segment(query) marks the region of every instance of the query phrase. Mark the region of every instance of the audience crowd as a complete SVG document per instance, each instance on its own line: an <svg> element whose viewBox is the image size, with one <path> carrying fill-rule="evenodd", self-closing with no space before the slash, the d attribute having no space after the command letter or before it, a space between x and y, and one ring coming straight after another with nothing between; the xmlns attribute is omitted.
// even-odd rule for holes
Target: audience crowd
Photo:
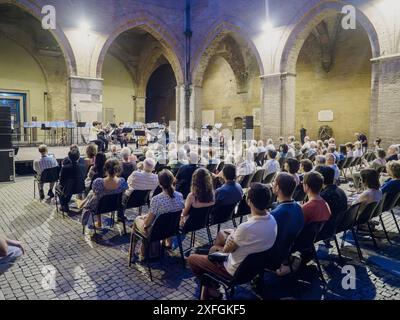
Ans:
<svg viewBox="0 0 400 320"><path fill-rule="evenodd" d="M247 143L241 154L226 154L223 159L218 159L219 150L212 148L202 150L187 144L180 147L171 141L165 152L159 145L145 147L142 156L136 156L128 146L119 150L112 145L109 153L100 152L94 143L86 147L85 154L81 155L78 146L73 145L59 168L59 181L55 190L55 181L49 184L48 198L58 197L61 211L69 212L72 196L77 195L77 206L82 212L82 224L91 228L102 228L101 215L94 215L100 199L106 195L123 194L121 202L126 203L134 191L149 191L152 195L147 214L138 216L134 221L133 230L149 236L157 217L171 212L182 211L180 226L184 227L193 209L235 205L242 202L249 207L249 215L236 229L220 230L210 252L222 252L228 255L225 262L211 261L207 255L193 254L188 258L188 263L194 274L200 278L205 273L211 273L230 279L248 255L268 250L280 244L292 242L306 226L315 223L322 223L321 237L329 244L329 238L340 214L350 206L359 203L364 205L380 202L386 193L386 201L392 201L400 192L400 172L399 147L395 145L389 147L386 153L380 146L380 139L374 140L374 146L369 151L367 138L362 134L356 134L356 141L337 146L335 139L313 141L305 136L303 145L293 137L279 139L277 146L272 140ZM45 145L39 147L40 158L34 162L41 200L45 199L44 186L40 178L46 170L59 167L53 156L49 155ZM0 237L0 274L4 266L23 254L22 244ZM310 260L306 250L284 262L276 271L278 275L284 275ZM202 298L216 297L218 293L213 285L207 285L202 292ZM348 180L354 189L350 189L351 199L340 185ZM141 245L138 253L139 259L145 255L145 247ZM172 248L172 239L165 239L164 244L167 248ZM133 236L133 252L139 239Z"/></svg>

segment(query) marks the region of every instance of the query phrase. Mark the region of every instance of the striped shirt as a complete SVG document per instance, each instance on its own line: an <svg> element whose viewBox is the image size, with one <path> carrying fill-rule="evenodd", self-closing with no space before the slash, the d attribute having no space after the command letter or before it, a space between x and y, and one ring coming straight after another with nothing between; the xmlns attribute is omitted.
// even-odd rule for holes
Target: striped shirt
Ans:
<svg viewBox="0 0 400 320"><path fill-rule="evenodd" d="M36 173L40 175L44 170L49 169L56 167L58 167L58 163L56 159L52 156L44 155L46 156L42 156L40 160L35 160L33 164L33 168Z"/></svg>
<svg viewBox="0 0 400 320"><path fill-rule="evenodd" d="M156 174L150 173L143 171L135 171L129 176L128 181L129 191L126 193L131 194L133 190L149 190L154 191L157 187L159 184L158 177Z"/></svg>

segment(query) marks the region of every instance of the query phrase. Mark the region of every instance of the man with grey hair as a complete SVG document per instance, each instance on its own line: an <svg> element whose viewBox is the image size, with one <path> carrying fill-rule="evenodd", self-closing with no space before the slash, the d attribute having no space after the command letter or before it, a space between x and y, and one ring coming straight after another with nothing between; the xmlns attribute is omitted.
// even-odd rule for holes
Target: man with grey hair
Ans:
<svg viewBox="0 0 400 320"><path fill-rule="evenodd" d="M399 155L398 157L399 151L399 147L396 145L391 145L388 149L387 155L388 155L386 159L387 162L394 161L400 160L399 159Z"/></svg>
<svg viewBox="0 0 400 320"><path fill-rule="evenodd" d="M125 192L128 197L135 190L143 190L141 191L147 190L154 191L159 184L157 175L153 173L156 164L155 163L154 159L150 158L146 158L143 162L143 170L134 171L129 177L128 182L129 189Z"/></svg>
<svg viewBox="0 0 400 320"><path fill-rule="evenodd" d="M326 165L332 168L335 172L335 174L334 179L335 183L339 180L340 176L340 170L336 164L336 158L334 154L332 153L328 153L325 155L326 161Z"/></svg>
<svg viewBox="0 0 400 320"><path fill-rule="evenodd" d="M317 166L322 165L322 166L326 164L326 160L325 156L321 155L317 155L315 159L315 166Z"/></svg>
<svg viewBox="0 0 400 320"><path fill-rule="evenodd" d="M33 164L33 168L37 175L38 180L40 181L40 177L44 170L49 169L56 167L58 167L58 163L56 159L52 156L48 156L48 148L46 145L43 145L39 146L38 150L41 156L40 159L34 161ZM38 183L40 198L43 201L45 197L44 192L44 187L43 183ZM54 194L53 190L55 185L55 182L51 183L50 182L50 187L48 193L49 198L54 198Z"/></svg>
<svg viewBox="0 0 400 320"><path fill-rule="evenodd" d="M190 190L192 179L193 174L199 167L198 162L199 164L199 156L196 152L191 152L189 155L189 164L182 166L179 170L176 176L176 191L181 192L183 195L185 199L190 192Z"/></svg>

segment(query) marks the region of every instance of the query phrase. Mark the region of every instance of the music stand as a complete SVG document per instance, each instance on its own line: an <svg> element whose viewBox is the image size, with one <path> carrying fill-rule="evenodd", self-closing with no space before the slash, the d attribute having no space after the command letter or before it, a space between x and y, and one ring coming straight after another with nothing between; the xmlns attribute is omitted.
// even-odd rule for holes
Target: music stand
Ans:
<svg viewBox="0 0 400 320"><path fill-rule="evenodd" d="M87 123L85 122L77 122L77 127L76 125L77 131L77 145L79 145L79 138L82 132L82 128L86 128Z"/></svg>

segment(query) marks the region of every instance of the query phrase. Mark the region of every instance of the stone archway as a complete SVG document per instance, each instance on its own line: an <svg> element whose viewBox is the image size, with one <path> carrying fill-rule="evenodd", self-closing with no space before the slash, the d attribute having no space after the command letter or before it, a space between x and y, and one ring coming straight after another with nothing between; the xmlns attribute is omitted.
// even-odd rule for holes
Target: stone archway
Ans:
<svg viewBox="0 0 400 320"><path fill-rule="evenodd" d="M265 80L268 87L275 87L278 93L273 99L279 102L280 106L273 105L267 106L265 112L269 117L263 116L264 128L263 136L286 136L295 134L296 76L296 65L299 54L309 34L326 18L334 15L341 14L344 3L336 1L329 1L320 3L307 12L293 27L282 46L282 52L280 60L280 74L272 75ZM381 51L378 36L374 26L370 20L361 11L357 9L357 22L365 31L368 37L370 44L373 58L379 57ZM370 131L373 132L373 124L377 109L376 100L376 84L374 81L375 75L374 66L372 66L372 89ZM268 118L274 120L267 123ZM271 99L268 95L266 98Z"/></svg>
<svg viewBox="0 0 400 320"><path fill-rule="evenodd" d="M208 35L197 55L194 60L192 75L193 83L193 90L190 125L199 131L204 122L202 111L204 110L211 113L214 108L216 109L213 115L208 115L208 121L214 119L215 123L222 123L225 128L232 129L234 125L233 118L238 116L242 117L252 115L254 108L261 108L261 82L259 78L263 72L263 68L259 54L251 40L243 34L241 29L231 24L224 22L216 26ZM210 79L210 73L219 74L225 73L226 79L219 77L221 81L214 77L215 84L220 95L227 94L226 98L215 100L215 106L211 106L211 102L207 98L208 87L207 83ZM226 80L226 87L223 85Z"/></svg>

